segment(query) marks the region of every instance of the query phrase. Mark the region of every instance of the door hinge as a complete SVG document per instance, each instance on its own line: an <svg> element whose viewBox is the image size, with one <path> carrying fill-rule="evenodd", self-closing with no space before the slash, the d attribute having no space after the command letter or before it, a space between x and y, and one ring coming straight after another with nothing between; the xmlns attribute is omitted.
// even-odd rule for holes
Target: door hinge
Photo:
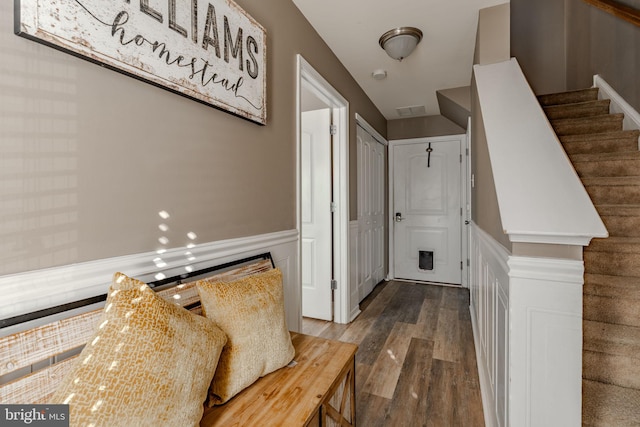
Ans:
<svg viewBox="0 0 640 427"><path fill-rule="evenodd" d="M462 157L463 157L461 153L460 155L460 163L462 163Z"/></svg>
<svg viewBox="0 0 640 427"><path fill-rule="evenodd" d="M461 260L460 265L461 270L463 270L463 260L462 262Z"/></svg>
<svg viewBox="0 0 640 427"><path fill-rule="evenodd" d="M333 280L332 278L331 283L331 289L333 290L337 290L337 280Z"/></svg>
<svg viewBox="0 0 640 427"><path fill-rule="evenodd" d="M337 129L338 131L337 125L333 124L331 124L330 127L330 135L337 135Z"/></svg>
<svg viewBox="0 0 640 427"><path fill-rule="evenodd" d="M330 210L333 214L334 213L337 211L337 204L335 202L331 202L330 205Z"/></svg>
<svg viewBox="0 0 640 427"><path fill-rule="evenodd" d="M466 148L465 151L465 152L468 157L469 153L469 148Z"/></svg>
<svg viewBox="0 0 640 427"><path fill-rule="evenodd" d="M460 207L460 215L462 218L463 214L463 209L464 208Z"/></svg>
<svg viewBox="0 0 640 427"><path fill-rule="evenodd" d="M467 263L468 268L470 265L470 259L467 259L466 261Z"/></svg>

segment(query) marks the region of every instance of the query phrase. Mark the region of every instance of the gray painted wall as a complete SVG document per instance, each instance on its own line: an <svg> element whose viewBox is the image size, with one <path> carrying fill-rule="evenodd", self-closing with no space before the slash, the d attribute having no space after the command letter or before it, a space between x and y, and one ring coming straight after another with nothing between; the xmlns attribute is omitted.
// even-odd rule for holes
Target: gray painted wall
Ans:
<svg viewBox="0 0 640 427"><path fill-rule="evenodd" d="M263 127L13 34L13 1L0 1L0 275L168 248L185 247L189 231L197 234L195 244L296 229L296 54L300 54L350 102L350 210L352 219L357 216L356 142L354 113L358 113L386 137L386 120L290 0L237 0L238 4L267 29L267 71L268 123ZM157 214L164 209L172 216L164 221ZM163 222L170 228L165 232L157 227ZM157 241L162 236L169 238L165 245Z"/></svg>
<svg viewBox="0 0 640 427"><path fill-rule="evenodd" d="M599 74L628 102L637 110L640 110L640 80L637 76L637 72L640 68L640 28L587 4L582 0L511 0L511 52L518 60L534 91L538 94L585 88L592 86L593 75ZM628 0L624 3L640 9L640 0Z"/></svg>

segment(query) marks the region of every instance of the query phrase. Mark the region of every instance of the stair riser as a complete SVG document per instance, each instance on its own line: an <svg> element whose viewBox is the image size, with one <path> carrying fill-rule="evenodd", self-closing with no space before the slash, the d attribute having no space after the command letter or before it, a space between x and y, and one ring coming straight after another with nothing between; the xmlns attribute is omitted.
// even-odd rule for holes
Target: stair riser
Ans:
<svg viewBox="0 0 640 427"><path fill-rule="evenodd" d="M635 327L640 327L640 301L636 300L603 297L592 295L584 295L583 300L583 317L588 320Z"/></svg>
<svg viewBox="0 0 640 427"><path fill-rule="evenodd" d="M640 217L636 216L611 216L603 215L601 217L608 231L610 236L631 237L640 237Z"/></svg>
<svg viewBox="0 0 640 427"><path fill-rule="evenodd" d="M583 351L583 378L587 379L629 388L640 388L640 360L634 357L630 357L589 351Z"/></svg>
<svg viewBox="0 0 640 427"><path fill-rule="evenodd" d="M594 204L640 204L640 187L631 185L607 186L609 185L587 185L586 189L590 196Z"/></svg>
<svg viewBox="0 0 640 427"><path fill-rule="evenodd" d="M608 119L604 121L594 120L578 124L556 123L552 122L552 126L558 136L599 133L613 132L622 130L622 120Z"/></svg>
<svg viewBox="0 0 640 427"><path fill-rule="evenodd" d="M573 164L580 177L610 177L633 176L640 176L640 159L626 159L624 160L605 160L582 162L577 162Z"/></svg>
<svg viewBox="0 0 640 427"><path fill-rule="evenodd" d="M585 251L583 257L584 257L585 271L587 273L626 276L640 276L640 255L627 253L621 254L606 252L597 252Z"/></svg>
<svg viewBox="0 0 640 427"><path fill-rule="evenodd" d="M627 140L612 140L596 141L574 142L569 142L563 143L563 147L568 154L583 154L598 153L621 152L633 151L638 149L638 145L637 140L629 139Z"/></svg>

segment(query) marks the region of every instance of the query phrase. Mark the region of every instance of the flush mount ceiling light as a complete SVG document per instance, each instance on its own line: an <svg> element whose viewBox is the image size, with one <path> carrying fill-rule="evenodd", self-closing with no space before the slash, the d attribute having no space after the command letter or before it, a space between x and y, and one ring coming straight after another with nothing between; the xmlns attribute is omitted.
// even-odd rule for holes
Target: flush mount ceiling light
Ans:
<svg viewBox="0 0 640 427"><path fill-rule="evenodd" d="M421 30L413 27L400 27L388 31L381 36L379 40L379 44L391 58L401 61L409 55L410 55L422 38L423 34Z"/></svg>

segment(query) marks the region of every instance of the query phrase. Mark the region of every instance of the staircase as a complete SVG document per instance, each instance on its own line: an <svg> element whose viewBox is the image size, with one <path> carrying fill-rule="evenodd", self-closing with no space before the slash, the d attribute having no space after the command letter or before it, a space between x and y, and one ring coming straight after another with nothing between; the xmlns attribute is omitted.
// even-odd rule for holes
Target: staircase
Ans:
<svg viewBox="0 0 640 427"><path fill-rule="evenodd" d="M623 114L609 114L609 100L598 100L598 88L539 96L540 102L609 232L610 238L596 239L584 250L585 280L583 297L583 426L640 426L640 153L638 149L639 130L622 131Z"/></svg>

